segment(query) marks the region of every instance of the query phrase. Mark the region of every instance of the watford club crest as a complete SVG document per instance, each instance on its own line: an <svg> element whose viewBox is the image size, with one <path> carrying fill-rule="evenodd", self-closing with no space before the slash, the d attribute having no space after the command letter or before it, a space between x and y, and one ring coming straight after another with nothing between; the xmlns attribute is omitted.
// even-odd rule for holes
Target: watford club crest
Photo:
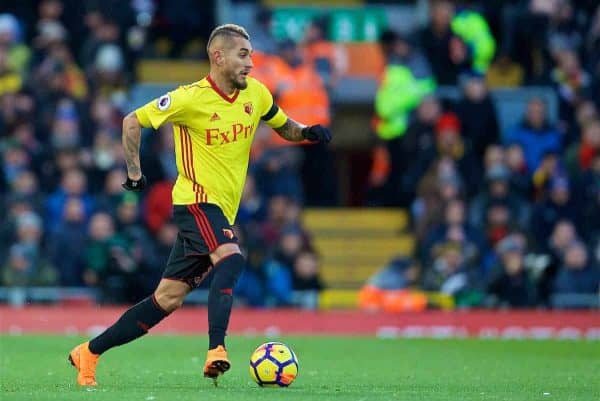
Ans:
<svg viewBox="0 0 600 401"><path fill-rule="evenodd" d="M230 229L224 229L226 228L222 229L224 236L228 238L229 239L233 239L234 237L234 232Z"/></svg>
<svg viewBox="0 0 600 401"><path fill-rule="evenodd" d="M244 104L244 111L249 115L251 115L253 111L253 107L252 102L248 102Z"/></svg>

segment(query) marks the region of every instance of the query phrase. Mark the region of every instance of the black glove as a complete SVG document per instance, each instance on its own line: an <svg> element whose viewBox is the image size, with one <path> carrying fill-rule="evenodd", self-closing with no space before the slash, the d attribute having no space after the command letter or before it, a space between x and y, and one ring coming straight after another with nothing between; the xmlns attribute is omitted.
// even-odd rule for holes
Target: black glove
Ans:
<svg viewBox="0 0 600 401"><path fill-rule="evenodd" d="M327 128L320 125L314 125L312 126L306 127L302 129L302 134L304 138L310 141L315 141L325 143L329 143L332 138L331 131Z"/></svg>
<svg viewBox="0 0 600 401"><path fill-rule="evenodd" d="M139 192L143 190L146 186L146 178L143 174L139 180L132 180L128 175L126 182L122 184L122 187L126 190L130 191Z"/></svg>

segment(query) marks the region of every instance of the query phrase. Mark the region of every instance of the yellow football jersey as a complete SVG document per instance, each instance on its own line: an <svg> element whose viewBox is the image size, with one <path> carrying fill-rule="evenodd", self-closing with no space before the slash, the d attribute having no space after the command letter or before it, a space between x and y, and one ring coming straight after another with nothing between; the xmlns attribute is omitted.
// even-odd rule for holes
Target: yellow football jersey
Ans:
<svg viewBox="0 0 600 401"><path fill-rule="evenodd" d="M248 87L244 90L239 90L229 97L221 91L209 76L197 82L182 86L146 104L135 111L136 115L142 126L157 128L167 122L172 123L175 143L175 151L178 176L172 192L173 203L177 205L185 205L197 203L212 203L219 206L232 225L237 214L246 177L251 145L256 130L261 119L273 128L278 128L286 122L287 116L274 104L272 95L266 87L254 78L247 77Z"/></svg>

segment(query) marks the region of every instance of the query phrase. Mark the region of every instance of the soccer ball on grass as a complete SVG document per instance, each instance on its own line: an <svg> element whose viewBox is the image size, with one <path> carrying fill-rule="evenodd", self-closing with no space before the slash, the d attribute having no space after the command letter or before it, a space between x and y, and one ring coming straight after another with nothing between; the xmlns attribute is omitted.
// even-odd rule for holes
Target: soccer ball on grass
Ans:
<svg viewBox="0 0 600 401"><path fill-rule="evenodd" d="M277 342L268 342L258 347L251 356L250 361L250 374L252 378L259 386L266 387L287 387L293 382L298 373L298 361L294 352L287 345Z"/></svg>

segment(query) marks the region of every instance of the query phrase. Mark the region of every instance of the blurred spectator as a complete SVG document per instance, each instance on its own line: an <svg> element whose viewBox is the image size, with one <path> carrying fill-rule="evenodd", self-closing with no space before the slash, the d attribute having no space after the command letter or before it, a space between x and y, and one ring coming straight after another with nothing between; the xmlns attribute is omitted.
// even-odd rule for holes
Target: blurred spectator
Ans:
<svg viewBox="0 0 600 401"><path fill-rule="evenodd" d="M579 212L574 202L571 198L571 185L567 177L556 176L551 181L547 199L542 201L536 205L533 211L532 221L536 223L532 226L532 232L538 245L546 243L552 229L559 220L566 219L578 224L579 222Z"/></svg>
<svg viewBox="0 0 600 401"><path fill-rule="evenodd" d="M272 256L265 262L264 266L266 285L267 305L274 306L280 306L291 305L293 300L293 281L294 261L303 249L304 243L301 231L294 227L287 227L281 233L276 247Z"/></svg>
<svg viewBox="0 0 600 401"><path fill-rule="evenodd" d="M431 264L432 251L440 244L450 241L457 244L460 244L466 263L470 265L476 266L484 250L485 245L480 232L474 228L467 224L466 218L465 203L459 199L452 199L446 204L443 222L428 232L420 247L420 258L421 264L426 266Z"/></svg>
<svg viewBox="0 0 600 401"><path fill-rule="evenodd" d="M20 174L30 169L30 158L23 148L17 144L9 141L6 141L0 149L2 157L2 173L1 182L6 186L12 186Z"/></svg>
<svg viewBox="0 0 600 401"><path fill-rule="evenodd" d="M172 214L172 194L173 182L167 181L161 181L152 185L147 192L145 212L144 218L147 225L151 232L154 233L168 220L169 220Z"/></svg>
<svg viewBox="0 0 600 401"><path fill-rule="evenodd" d="M505 201L498 199L492 199L487 205L485 212L484 229L485 237L488 243L493 246L508 235L511 230L515 228L515 222L509 206Z"/></svg>
<svg viewBox="0 0 600 401"><path fill-rule="evenodd" d="M381 191L377 198L373 197L372 203L388 206L403 206L408 205L415 195L418 178L417 174L409 175L405 174L413 167L413 155L428 154L432 152L436 143L435 128L436 124L442 112L439 100L432 96L426 96L416 110L415 117L406 130L406 134L398 140L391 140L386 142L385 147L379 146L375 149L375 157L379 151L385 153L380 156L386 158L380 163L385 163L385 167L376 165L378 159L374 157L374 164L372 168L372 176L371 183L375 188L380 187ZM377 178L374 174L381 174L381 178Z"/></svg>
<svg viewBox="0 0 600 401"><path fill-rule="evenodd" d="M279 54L285 63L282 67L277 84L277 90L274 94L277 100L278 106L285 110L289 117L307 124L320 124L327 127L331 124L330 105L329 97L322 81L313 65L306 62L303 58L301 51L293 41L287 40L280 44ZM330 147L321 143L310 144L302 143L304 145L299 147L303 153L301 172L303 183L306 205L317 206L333 206L337 204L337 182L335 170L333 153ZM273 144L289 146L291 145L274 133Z"/></svg>
<svg viewBox="0 0 600 401"><path fill-rule="evenodd" d="M271 198L268 205L267 218L261 225L260 232L266 246L273 247L278 242L282 232L285 228L299 230L301 233L305 244L308 244L310 240L308 235L302 228L300 218L301 209L299 204L293 200L284 196L279 195Z"/></svg>
<svg viewBox="0 0 600 401"><path fill-rule="evenodd" d="M465 266L463 257L460 246L452 242L448 242L438 248L433 264L425 269L423 285L424 289L435 291L450 295L459 296L469 290L470 286L470 280L467 266Z"/></svg>
<svg viewBox="0 0 600 401"><path fill-rule="evenodd" d="M582 217L580 227L582 234L586 240L591 240L595 238L600 238L600 154L597 153L592 160L590 168L584 172L580 182L579 191Z"/></svg>
<svg viewBox="0 0 600 401"><path fill-rule="evenodd" d="M380 139L387 141L396 140L404 135L408 126L410 112L416 108L424 97L435 90L435 83L427 60L410 44L406 38L393 31L385 31L380 38L380 44L386 60L387 65L380 86L377 91L375 99L375 110L379 120L376 125L376 132Z"/></svg>
<svg viewBox="0 0 600 401"><path fill-rule="evenodd" d="M26 78L26 73L28 69L31 56L30 48L23 43L24 37L24 33L21 25L15 16L8 13L0 14L0 50L0 75L1 77L3 68L16 73L22 78ZM2 89L0 93L4 92Z"/></svg>
<svg viewBox="0 0 600 401"><path fill-rule="evenodd" d="M152 291L158 283L158 279L165 265L159 264L155 254L154 243L147 229L142 223L139 215L140 211L139 198L138 194L130 192L123 192L117 210L115 223L118 233L124 237L129 245L127 250L128 256L132 258L136 265L138 266L137 273L140 277L137 284L139 288L137 294L141 296Z"/></svg>
<svg viewBox="0 0 600 401"><path fill-rule="evenodd" d="M14 123L12 132L9 133L10 137L9 141L14 141L16 145L22 146L27 153L31 160L31 167L36 170L40 167L43 157L45 156L43 147L36 135L35 128L32 122L26 120L22 120Z"/></svg>
<svg viewBox="0 0 600 401"><path fill-rule="evenodd" d="M25 170L18 173L10 188L9 197L13 199L20 199L28 203L36 213L40 213L43 209L44 197L40 191L37 176L31 170Z"/></svg>
<svg viewBox="0 0 600 401"><path fill-rule="evenodd" d="M600 273L597 267L592 265L589 259L588 251L583 243L579 242L574 242L565 250L564 263L557 275L554 284L555 295L569 295L573 297L572 301L574 306L579 302L574 296L582 294L587 294L592 295L595 299L600 289ZM560 302L555 297L554 302L570 303L563 298Z"/></svg>
<svg viewBox="0 0 600 401"><path fill-rule="evenodd" d="M593 160L596 155L600 153L600 120L591 120L583 125L582 130L581 140L573 144L566 150L565 157L567 167L571 176L581 176L586 170L590 169Z"/></svg>
<svg viewBox="0 0 600 401"><path fill-rule="evenodd" d="M418 185L416 198L411 206L411 212L413 216L415 232L418 239L422 240L428 231L442 221L442 212L446 203L461 196L463 191L463 184L454 164L451 160L445 158L433 162L425 174L421 179Z"/></svg>
<svg viewBox="0 0 600 401"><path fill-rule="evenodd" d="M314 252L309 250L304 250L297 255L294 261L292 274L293 302L294 306L306 309L317 309L319 300L318 296L320 291L324 288L319 276L319 272L320 268L318 255Z"/></svg>
<svg viewBox="0 0 600 401"><path fill-rule="evenodd" d="M542 303L549 306L555 278L559 269L563 263L565 253L567 248L573 243L579 239L574 224L568 220L559 220L553 228L552 232L547 243L539 246L540 251L545 252L549 257L549 261L543 270L538 280L538 292Z"/></svg>
<svg viewBox="0 0 600 401"><path fill-rule="evenodd" d="M389 165L389 170L385 173L386 179L382 189L382 199L376 202L382 205L401 206L407 205L415 196L416 183L406 179L405 173L413 167L413 155L432 153L435 145L435 126L442 112L439 100L432 96L426 96L416 110L415 117L410 123L405 134L399 141L393 140L386 142L387 148L381 149L388 154L390 160L385 164Z"/></svg>
<svg viewBox="0 0 600 401"><path fill-rule="evenodd" d="M302 48L306 62L313 65L316 70L323 81L328 90L333 90L339 83L344 74L347 69L347 55L344 48L326 39L326 35L327 19L312 20L306 27Z"/></svg>
<svg viewBox="0 0 600 401"><path fill-rule="evenodd" d="M45 258L45 253L42 244L43 228L41 218L34 213L30 212L25 212L16 219L16 241L10 246L9 251L8 259L4 266L2 278L4 285L12 287L23 287L30 286L51 285L57 283L57 275L54 269Z"/></svg>
<svg viewBox="0 0 600 401"><path fill-rule="evenodd" d="M54 232L62 220L67 202L70 198L74 197L80 199L83 203L85 215L90 216L95 207L95 200L87 191L87 178L81 169L73 168L64 172L61 180L61 184L59 188L47 198L46 207L45 223L49 232Z"/></svg>
<svg viewBox="0 0 600 401"><path fill-rule="evenodd" d="M91 77L90 82L93 93L108 97L115 103L124 109L126 105L128 80L125 69L125 62L123 52L119 46L111 43L112 44L103 44L97 51L90 75Z"/></svg>
<svg viewBox="0 0 600 401"><path fill-rule="evenodd" d="M564 176L563 167L560 158L560 154L556 152L548 152L543 156L540 164L533 174L531 178L533 189L534 200L539 201L545 198L547 189L548 189L553 178L557 176Z"/></svg>
<svg viewBox="0 0 600 401"><path fill-rule="evenodd" d="M257 307L261 307L265 306L265 274L264 265L266 261L266 247L261 237L257 224L251 223L237 225L234 227L242 252L246 258L246 266L240 277L234 290L236 296L236 300L241 301L248 306Z"/></svg>
<svg viewBox="0 0 600 401"><path fill-rule="evenodd" d="M4 47L0 46L0 96L9 93L14 93L20 90L23 85L22 79L17 71L14 70L10 67L8 57L8 50Z"/></svg>
<svg viewBox="0 0 600 401"><path fill-rule="evenodd" d="M435 132L436 124L442 113L442 108L439 100L433 96L426 96L416 110L415 117L411 122L401 142L401 152L391 151L392 155L396 156L397 153L401 154L403 160L398 160L398 164L402 169L395 172L399 174L410 164L408 158L409 156L426 152L431 151L435 144Z"/></svg>
<svg viewBox="0 0 600 401"><path fill-rule="evenodd" d="M533 307L536 303L536 290L533 280L529 277L529 273L525 270L524 263L525 250L523 246L517 239L512 236L508 236L499 242L496 248L500 258L500 262L496 269L495 277L490 282L487 289L489 294L493 297L489 301L493 306L520 308L524 308Z"/></svg>
<svg viewBox="0 0 600 401"><path fill-rule="evenodd" d="M525 200L530 200L532 195L532 188L530 176L528 174L523 148L517 144L512 144L507 147L505 152L506 156L506 165L509 169L511 190L513 190L521 197Z"/></svg>
<svg viewBox="0 0 600 401"><path fill-rule="evenodd" d="M308 250L304 250L295 257L293 268L293 287L295 291L318 291L324 288L324 286L319 276L319 260L318 256L314 251Z"/></svg>
<svg viewBox="0 0 600 401"><path fill-rule="evenodd" d="M85 264L80 250L84 249L86 244L87 218L84 205L81 199L75 197L67 199L64 209L64 214L54 233L48 239L48 255L49 259L58 270L59 282L61 286L81 286L83 283L83 269ZM65 252L66 249L78 250L71 252Z"/></svg>
<svg viewBox="0 0 600 401"><path fill-rule="evenodd" d="M246 224L262 222L265 218L266 214L266 203L264 197L257 189L256 180L253 174L248 174L242 194L240 205L236 220L236 223L241 224Z"/></svg>
<svg viewBox="0 0 600 401"><path fill-rule="evenodd" d="M264 151L259 159L254 162L254 173L259 192L268 198L277 195L283 195L302 203L304 197L303 192L302 183L300 179L300 166L303 162L302 155L296 147L283 147L279 148L275 147ZM309 160L307 163L313 162Z"/></svg>
<svg viewBox="0 0 600 401"><path fill-rule="evenodd" d="M132 243L120 233L115 230L114 221L107 213L97 213L90 218L89 239L84 251L86 266L84 273L84 281L89 286L100 288L102 295L100 300L104 303L114 303L135 302L139 297L147 294L147 289L140 277L136 274L139 267L134 258L130 253Z"/></svg>
<svg viewBox="0 0 600 401"><path fill-rule="evenodd" d="M503 138L506 144L516 143L520 145L524 151L528 170L531 173L537 169L544 155L549 152L559 152L562 143L561 134L547 121L545 104L541 99L535 98L529 101L523 122L511 132L507 138Z"/></svg>
<svg viewBox="0 0 600 401"><path fill-rule="evenodd" d="M58 41L48 43L43 55L40 55L41 59L36 71L36 79L40 82L51 78L53 75L58 74L62 77L64 84L63 88L66 94L76 99L82 100L87 96L88 90L86 79L83 72L76 63L70 51L64 42L57 40Z"/></svg>
<svg viewBox="0 0 600 401"><path fill-rule="evenodd" d="M464 182L467 193L471 193L476 190L477 180L477 175L476 162L473 153L469 151L461 134L461 126L460 121L454 113L443 113L436 122L435 131L435 147L431 148L428 152L422 152L417 156L417 160L407 174L407 179L412 181L413 177L421 177L435 160L446 159L453 164L459 175Z"/></svg>
<svg viewBox="0 0 600 401"><path fill-rule="evenodd" d="M473 153L478 164L481 164L481 157L488 146L499 142L499 130L495 107L488 91L483 77L475 75L461 77L461 84L463 92L463 96L456 106L456 111L461 123L461 132L467 143L468 151Z"/></svg>
<svg viewBox="0 0 600 401"><path fill-rule="evenodd" d="M435 78L440 85L453 85L457 83L458 77L462 72L469 70L472 63L472 56L463 40L452 31L450 24L455 12L453 3L449 1L437 1L432 3L430 10L430 22L420 33L420 43L431 65L433 72Z"/></svg>
<svg viewBox="0 0 600 401"><path fill-rule="evenodd" d="M86 22L91 31L83 45L80 57L84 69L87 73L92 70L98 58L98 54L101 48L105 45L112 45L117 46L119 55L122 56L120 51L119 44L121 33L121 29L115 20L110 19L100 13L88 14L88 19ZM100 64L105 63L109 60L101 60Z"/></svg>
<svg viewBox="0 0 600 401"><path fill-rule="evenodd" d="M20 123L26 122L37 123L36 114L36 105L31 93L24 91L16 93L7 93L0 97L0 122L1 136L4 137L10 130L14 128Z"/></svg>
<svg viewBox="0 0 600 401"><path fill-rule="evenodd" d="M86 162L88 168L89 188L102 188L110 171L115 169L122 168L124 158L121 141L113 137L110 132L101 130L95 133L94 140L90 153L86 154Z"/></svg>
<svg viewBox="0 0 600 401"><path fill-rule="evenodd" d="M489 218L489 211L493 204L500 207L506 207L510 220L522 227L527 227L530 220L531 209L528 203L515 192L511 191L510 186L510 173L507 167L503 164L494 164L489 166L485 171L486 185L479 194L474 197L471 203L469 213L469 223L476 228L481 229L485 226L486 214ZM492 235L497 239L499 234Z"/></svg>
<svg viewBox="0 0 600 401"><path fill-rule="evenodd" d="M149 142L143 144L141 154L146 170L148 171L147 178L149 182L155 182L165 180L174 182L177 177L177 169L174 154L175 147L173 133L173 128L171 124L167 124L160 127L157 133L149 138ZM118 159L123 161L123 158ZM121 148L117 146L117 149Z"/></svg>
<svg viewBox="0 0 600 401"><path fill-rule="evenodd" d="M526 6L516 13L514 20L509 22L512 31L514 31L511 36L511 49L515 56L515 60L524 68L527 83L532 84L543 84L548 82L551 62L547 47L547 36L549 21L549 15L555 12L557 1L535 0L530 0L525 2Z"/></svg>
<svg viewBox="0 0 600 401"><path fill-rule="evenodd" d="M583 101L587 97L591 95L591 78L587 72L581 67L578 55L574 50L561 51L557 56L557 65L552 72L552 82L556 85L560 103L560 111L561 119L569 125L574 123L574 115L575 107Z"/></svg>
<svg viewBox="0 0 600 401"><path fill-rule="evenodd" d="M575 108L575 121L567 127L563 143L564 143L565 147L570 146L581 139L581 133L584 127L591 122L600 118L597 107L592 99L584 99Z"/></svg>
<svg viewBox="0 0 600 401"><path fill-rule="evenodd" d="M482 15L475 10L465 7L456 11L451 21L450 25L453 33L463 40L472 56L472 62L471 69L476 72L481 74L485 74L495 53L496 45L495 40L490 31L488 23ZM451 53L455 53L454 44L451 43ZM464 50L460 49L455 51L461 54Z"/></svg>
<svg viewBox="0 0 600 401"><path fill-rule="evenodd" d="M97 132L100 131L106 131L114 138L120 138L122 126L122 115L116 107L110 102L108 98L100 96L96 96L92 102L90 112L90 118L93 125L93 130Z"/></svg>
<svg viewBox="0 0 600 401"><path fill-rule="evenodd" d="M80 129L80 119L74 102L68 98L64 98L58 101L54 119L52 123L50 141L50 145L55 150L78 148L82 143L82 137Z"/></svg>

